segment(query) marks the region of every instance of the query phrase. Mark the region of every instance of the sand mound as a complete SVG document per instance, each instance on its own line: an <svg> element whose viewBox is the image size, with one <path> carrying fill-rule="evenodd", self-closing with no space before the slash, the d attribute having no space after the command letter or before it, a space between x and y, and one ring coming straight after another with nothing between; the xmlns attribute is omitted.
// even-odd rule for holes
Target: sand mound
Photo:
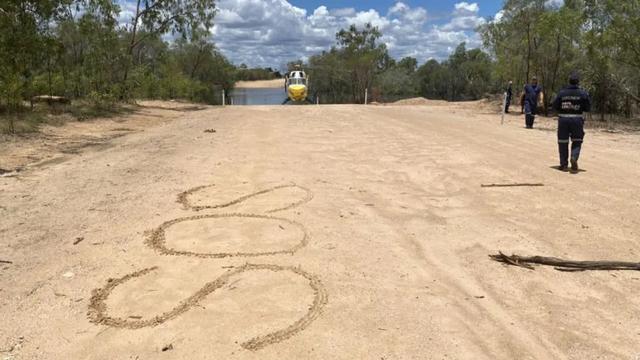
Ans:
<svg viewBox="0 0 640 360"><path fill-rule="evenodd" d="M446 101L442 100L432 100L421 97L416 97L418 98L413 98L400 100L393 103L395 105L448 105L450 104Z"/></svg>

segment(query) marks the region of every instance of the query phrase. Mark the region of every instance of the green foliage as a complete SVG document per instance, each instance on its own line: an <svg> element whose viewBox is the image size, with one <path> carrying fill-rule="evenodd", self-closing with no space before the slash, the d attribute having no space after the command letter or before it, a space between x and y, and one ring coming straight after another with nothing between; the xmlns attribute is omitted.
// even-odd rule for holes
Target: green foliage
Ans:
<svg viewBox="0 0 640 360"><path fill-rule="evenodd" d="M628 117L632 114L633 102L640 102L640 37L640 0L623 1L611 0L566 0L563 6L558 9L547 6L545 0L509 0L504 4L502 21L489 23L480 29L485 45L496 59L495 75L504 82L511 79L517 84L523 84L536 74L547 91L545 110L558 89L562 87L570 72L578 70L583 76L582 85L590 91L594 104L594 110L600 112L603 119L605 113L623 114Z"/></svg>
<svg viewBox="0 0 640 360"><path fill-rule="evenodd" d="M375 28L368 24L361 30L353 26L346 30L341 30L337 35L338 46L310 58L307 68L311 79L312 94L320 95L323 102L327 103L364 102L365 89L369 91L370 100L387 102L411 97L422 96L434 99L444 99L454 101L478 99L496 88L493 79L493 63L489 56L479 49L467 50L464 43L459 46L449 59L441 63L431 59L418 68L418 59L407 57L397 61L390 57L385 46L376 44L382 34ZM290 68L297 64L290 62Z"/></svg>
<svg viewBox="0 0 640 360"><path fill-rule="evenodd" d="M230 90L235 82L236 70L215 48L208 38L216 10L214 0L142 0L134 2L135 12L130 24L122 29L117 20L120 10L117 0L4 0L0 9L0 53L12 56L0 56L0 115L9 118L23 115L30 111L29 100L36 95L50 95L61 96L91 105L90 113L98 113L113 107L116 102L132 100L136 98L179 98L214 104L219 103L222 89ZM163 40L163 36L170 33L178 37L171 44ZM16 126L4 126L12 132Z"/></svg>
<svg viewBox="0 0 640 360"><path fill-rule="evenodd" d="M321 96L321 101L325 103L340 103L349 102L353 97L349 70L345 67L342 55L336 48L330 51L314 56L309 59L309 64L307 68L309 74L312 94Z"/></svg>
<svg viewBox="0 0 640 360"><path fill-rule="evenodd" d="M311 57L309 61L308 71L310 75L313 94L322 94L323 102L341 103L345 102L364 103L365 89L371 90L376 77L384 68L385 60L389 58L385 44L377 44L382 34L377 28L368 23L363 29L359 29L354 25L340 31L336 35L338 47L334 47L330 51Z"/></svg>
<svg viewBox="0 0 640 360"><path fill-rule="evenodd" d="M283 76L279 73L271 68L256 68L250 69L246 68L242 69L242 68L237 71L236 75L236 79L240 81L270 80L280 78Z"/></svg>
<svg viewBox="0 0 640 360"><path fill-rule="evenodd" d="M386 102L395 101L403 98L414 97L418 94L420 80L417 71L417 59L409 57L405 57L398 62L390 58L384 62L383 70L375 77L373 88L372 98L377 101L382 101Z"/></svg>

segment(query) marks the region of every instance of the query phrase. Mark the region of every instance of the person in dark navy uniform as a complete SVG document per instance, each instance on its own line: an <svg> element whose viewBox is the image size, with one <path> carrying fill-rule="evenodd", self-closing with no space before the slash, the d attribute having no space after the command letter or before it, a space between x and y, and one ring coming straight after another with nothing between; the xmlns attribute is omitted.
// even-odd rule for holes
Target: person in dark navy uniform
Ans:
<svg viewBox="0 0 640 360"><path fill-rule="evenodd" d="M584 113L591 111L591 103L589 95L585 90L579 87L580 78L578 73L574 72L569 76L569 85L559 92L553 103L553 107L557 112L559 117L557 134L559 147L560 166L560 170L567 171L569 161L571 162L571 172L579 172L578 162L584 138ZM569 145L571 139L571 158L569 159Z"/></svg>
<svg viewBox="0 0 640 360"><path fill-rule="evenodd" d="M512 81L509 81L508 86L506 90L505 110L504 112L507 113L509 113L509 111L513 96Z"/></svg>
<svg viewBox="0 0 640 360"><path fill-rule="evenodd" d="M524 90L524 102L525 122L526 128L531 129L533 128L536 112L537 114L537 105L539 101L542 90L542 86L538 85L537 77L534 76L531 81L531 84L525 85Z"/></svg>

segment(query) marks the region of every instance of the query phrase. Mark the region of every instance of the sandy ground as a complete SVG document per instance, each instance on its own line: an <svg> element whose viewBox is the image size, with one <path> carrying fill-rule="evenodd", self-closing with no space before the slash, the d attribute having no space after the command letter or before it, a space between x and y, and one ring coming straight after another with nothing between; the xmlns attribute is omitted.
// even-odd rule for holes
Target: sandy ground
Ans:
<svg viewBox="0 0 640 360"><path fill-rule="evenodd" d="M247 88L251 89L258 88L282 88L284 85L284 79L274 79L272 80L250 81L240 81L236 83L236 88Z"/></svg>
<svg viewBox="0 0 640 360"><path fill-rule="evenodd" d="M187 112L206 109L208 106L171 101L152 101L140 101L134 106L129 106L125 109L129 116L121 116L117 115L110 118L84 121L73 121L65 122L63 126L43 125L38 132L22 134L18 136L0 135L0 176L5 172L17 172L24 171L28 167L36 167L64 161L72 155L78 154L85 149L103 149L113 146L112 140L133 133L142 131L148 127L161 125L181 117Z"/></svg>
<svg viewBox="0 0 640 360"><path fill-rule="evenodd" d="M487 255L500 251L588 260L638 260L640 224L640 136L589 131L581 163L586 171L573 175L551 169L557 162L553 122L545 119L538 130L523 130L521 116L508 116L504 127L496 114L474 113L470 104L443 106L330 106L209 108L198 112L153 109L157 122L108 141L109 146L85 147L54 162L28 167L16 176L0 178L0 260L12 262L0 264L0 359L636 359L640 354L640 274L632 272L597 272L565 273L542 267L533 271L492 262ZM480 188L483 183L542 182L544 188Z"/></svg>

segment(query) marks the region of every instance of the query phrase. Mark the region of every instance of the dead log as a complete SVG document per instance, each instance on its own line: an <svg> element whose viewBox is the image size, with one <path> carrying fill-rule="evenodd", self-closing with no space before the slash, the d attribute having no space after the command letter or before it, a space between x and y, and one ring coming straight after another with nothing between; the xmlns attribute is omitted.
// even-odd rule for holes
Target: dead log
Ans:
<svg viewBox="0 0 640 360"><path fill-rule="evenodd" d="M547 266L551 266L560 271L585 271L589 270L604 271L629 270L640 271L640 262L606 261L582 261L568 260L551 257L544 257L540 256L526 257L515 255L508 256L500 252L496 255L488 255L492 260L515 266L523 267L529 269L534 270L533 264Z"/></svg>
<svg viewBox="0 0 640 360"><path fill-rule="evenodd" d="M48 105L59 104L68 104L72 101L70 99L65 97L59 96L43 95L39 95L41 96L36 96L32 97L31 102L34 103L45 103L45 101Z"/></svg>

